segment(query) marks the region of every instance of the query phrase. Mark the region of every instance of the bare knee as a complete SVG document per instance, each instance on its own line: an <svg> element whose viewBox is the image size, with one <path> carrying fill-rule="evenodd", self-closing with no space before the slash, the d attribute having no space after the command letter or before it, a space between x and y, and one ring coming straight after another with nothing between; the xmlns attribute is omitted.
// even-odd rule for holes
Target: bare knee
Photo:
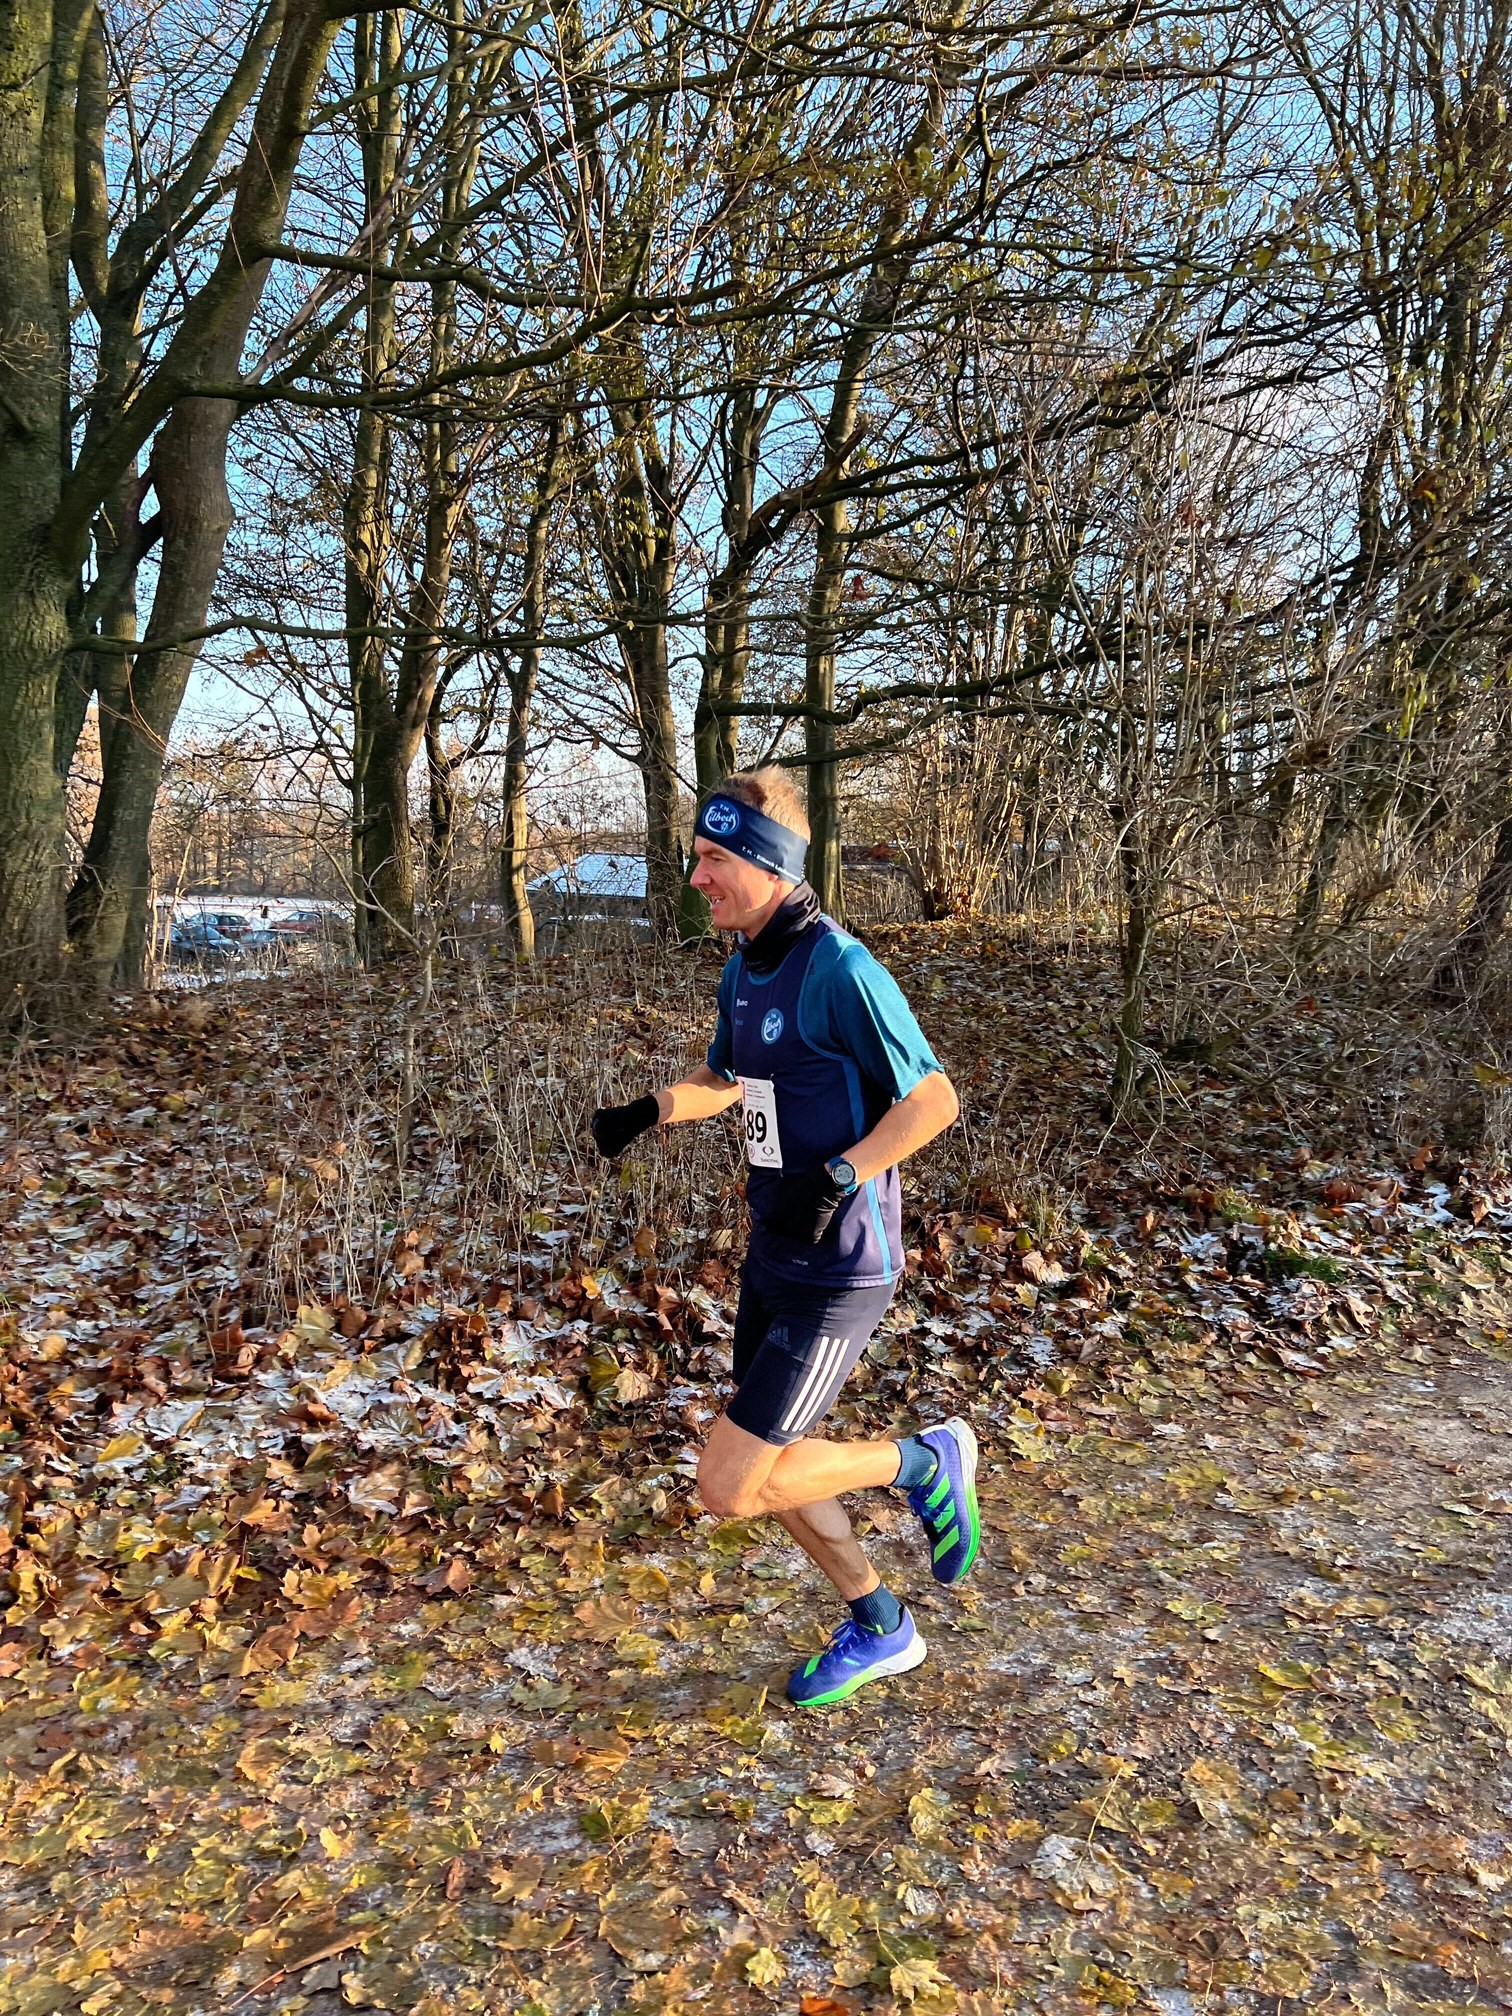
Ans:
<svg viewBox="0 0 1512 2016"><path fill-rule="evenodd" d="M724 1518L748 1518L757 1516L765 1510L764 1494L761 1488L734 1478L719 1464L710 1462L706 1459L700 1462L697 1479L698 1492L704 1506L714 1516Z"/></svg>
<svg viewBox="0 0 1512 2016"><path fill-rule="evenodd" d="M726 1518L754 1518L772 1509L768 1484L782 1452L721 1415L710 1430L708 1442L701 1453L698 1470L698 1490L704 1505L714 1516Z"/></svg>

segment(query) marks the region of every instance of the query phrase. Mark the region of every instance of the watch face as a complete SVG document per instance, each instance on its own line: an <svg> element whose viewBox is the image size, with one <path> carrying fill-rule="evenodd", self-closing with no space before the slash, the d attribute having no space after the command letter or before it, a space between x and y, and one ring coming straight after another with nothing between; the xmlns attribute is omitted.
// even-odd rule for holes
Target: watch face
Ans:
<svg viewBox="0 0 1512 2016"><path fill-rule="evenodd" d="M857 1184L856 1172L852 1164L842 1158L838 1158L829 1164L830 1171L835 1181L844 1189L854 1189Z"/></svg>

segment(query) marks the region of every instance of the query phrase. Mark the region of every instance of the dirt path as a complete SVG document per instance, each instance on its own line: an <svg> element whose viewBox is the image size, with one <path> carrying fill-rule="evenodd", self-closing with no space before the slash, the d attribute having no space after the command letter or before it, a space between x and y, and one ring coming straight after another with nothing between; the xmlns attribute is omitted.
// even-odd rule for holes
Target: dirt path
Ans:
<svg viewBox="0 0 1512 2016"><path fill-rule="evenodd" d="M363 1634L308 1642L282 1672L201 1683L43 1672L6 1713L11 1816L1 2011L123 2012L380 2008L589 2016L624 2011L1153 2010L1512 2009L1512 1586L1512 1365L1463 1346L1416 1344L1407 1357L1319 1378L1173 1362L1041 1409L1042 1428L988 1451L983 1561L963 1597L935 1594L892 1498L873 1496L882 1571L909 1592L932 1649L926 1667L822 1717L798 1718L779 1701L783 1672L827 1618L814 1589L765 1528L586 1522L499 1557L472 1585L381 1604Z"/></svg>

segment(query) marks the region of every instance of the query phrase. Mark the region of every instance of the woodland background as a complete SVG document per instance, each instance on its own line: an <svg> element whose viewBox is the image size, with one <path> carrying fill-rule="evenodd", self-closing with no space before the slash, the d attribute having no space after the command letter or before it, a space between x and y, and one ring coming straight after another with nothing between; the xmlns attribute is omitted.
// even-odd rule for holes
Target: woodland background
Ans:
<svg viewBox="0 0 1512 2016"><path fill-rule="evenodd" d="M1512 4L863 5L409 7L0 0L0 1577L0 2012L12 2016L386 2009L538 2016L1002 2016L1018 2010L1420 2016L1512 2009L1511 1194L1509 384ZM823 1719L787 1712L782 1680L833 1621L824 1593L765 1524L710 1521L693 1490L697 1446L723 1396L743 1223L737 1143L722 1124L650 1139L606 1172L585 1120L701 1055L720 958L683 878L694 795L732 762L770 757L807 785L817 888L897 972L962 1097L961 1123L903 1172L908 1277L834 1418L837 1433L897 1433L962 1408L981 1434L987 1544L965 1592L937 1595L888 1493L857 1501L864 1532L929 1636L927 1666ZM183 888L344 901L353 944L247 983L151 992L153 900ZM593 846L645 855L650 931L537 948L531 875Z"/></svg>
<svg viewBox="0 0 1512 2016"><path fill-rule="evenodd" d="M1512 881L1512 726L1507 687L1508 8L1497 5L868 9L366 9L284 0L244 11L11 0L4 11L0 267L0 953L12 1006L40 1018L143 978L155 830L161 886L217 791L304 835L282 872L350 889L361 958L374 967L440 942L460 900L495 899L512 947L528 956L531 844L562 827L640 829L657 932L697 931L698 904L682 886L692 795L730 762L772 755L804 772L814 825L813 882L843 915L842 836L893 850L924 919L1019 908L1052 883L1118 941L1117 1096L1145 1069L1144 975L1156 933L1200 913L1263 923L1307 969L1327 944L1380 917L1429 927L1412 954L1445 1006L1484 1005ZM243 690L263 711L232 743L174 731L196 665L201 696Z"/></svg>

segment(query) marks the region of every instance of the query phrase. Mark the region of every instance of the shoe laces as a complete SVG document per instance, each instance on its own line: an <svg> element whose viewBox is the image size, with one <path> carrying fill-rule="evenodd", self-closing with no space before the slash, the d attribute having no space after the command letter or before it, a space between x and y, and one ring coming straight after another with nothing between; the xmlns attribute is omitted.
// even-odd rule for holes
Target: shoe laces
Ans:
<svg viewBox="0 0 1512 2016"><path fill-rule="evenodd" d="M924 1482L911 1488L906 1495L911 1508L926 1525L932 1527L941 1525L946 1516L954 1517L954 1491L947 1492L932 1509L927 1501L937 1487L945 1472L942 1460L935 1472Z"/></svg>
<svg viewBox="0 0 1512 2016"><path fill-rule="evenodd" d="M876 1635L865 1632L853 1618L848 1617L834 1630L824 1657L836 1656L843 1661L851 1660L855 1655L864 1651L866 1638Z"/></svg>

